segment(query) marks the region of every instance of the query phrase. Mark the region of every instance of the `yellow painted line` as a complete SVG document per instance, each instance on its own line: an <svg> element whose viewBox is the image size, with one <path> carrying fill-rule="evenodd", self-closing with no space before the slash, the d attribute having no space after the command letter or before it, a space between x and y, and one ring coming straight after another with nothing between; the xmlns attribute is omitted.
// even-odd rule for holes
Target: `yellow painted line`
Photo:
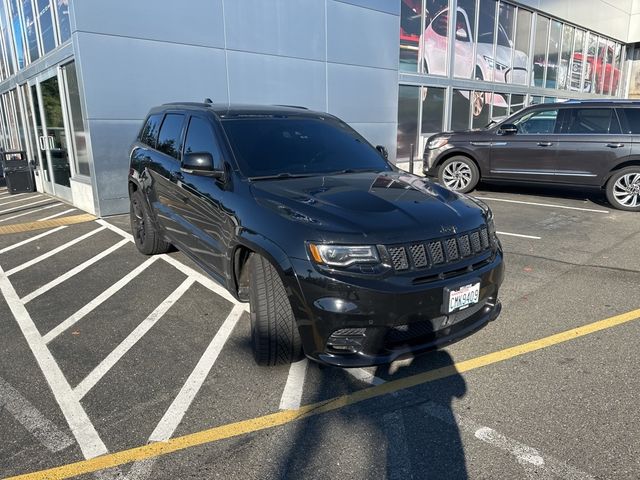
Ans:
<svg viewBox="0 0 640 480"><path fill-rule="evenodd" d="M0 235L7 234L20 233L43 229L54 228L60 226L82 223L96 220L95 216L88 214L77 215L57 218L49 220L0 226Z"/></svg>
<svg viewBox="0 0 640 480"><path fill-rule="evenodd" d="M480 368L611 328L640 318L640 309L638 309L537 340L443 367L412 376L392 381L324 401L306 405L294 410L281 411L263 416L220 426L174 438L164 442L157 442L118 452L49 469L11 477L6 480L48 480L68 478L159 456L218 441L287 424L295 421L335 410L384 395Z"/></svg>

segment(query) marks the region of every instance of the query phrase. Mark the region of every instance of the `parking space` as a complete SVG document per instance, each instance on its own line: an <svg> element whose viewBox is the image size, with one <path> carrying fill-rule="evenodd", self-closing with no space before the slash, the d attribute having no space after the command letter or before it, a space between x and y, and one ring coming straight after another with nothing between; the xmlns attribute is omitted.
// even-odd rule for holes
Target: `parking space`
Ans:
<svg viewBox="0 0 640 480"><path fill-rule="evenodd" d="M32 473L22 478L233 478L387 478L391 479L452 478L636 478L640 467L637 402L639 361L634 340L640 333L640 251L640 216L613 210L600 200L547 190L483 188L473 194L491 206L506 254L507 274L501 293L503 312L496 322L447 349L379 368L345 370L320 367L305 360L291 366L256 367L250 351L248 305L238 303L179 252L149 258L138 253L130 237L127 216L96 220L42 194L10 195L0 188L0 429L9 440L0 445L0 477ZM58 223L41 228L36 224L52 220Z"/></svg>

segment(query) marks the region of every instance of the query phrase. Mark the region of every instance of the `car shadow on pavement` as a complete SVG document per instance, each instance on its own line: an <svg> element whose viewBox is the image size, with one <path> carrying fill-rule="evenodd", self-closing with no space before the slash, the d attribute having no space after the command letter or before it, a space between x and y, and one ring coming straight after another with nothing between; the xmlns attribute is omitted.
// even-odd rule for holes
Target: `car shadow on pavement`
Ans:
<svg viewBox="0 0 640 480"><path fill-rule="evenodd" d="M453 359L445 350L414 358L406 367L383 366L376 368L374 375L386 381L391 381L444 366L452 369L451 376L387 394L345 407L333 412L314 416L300 422L292 439L287 442L289 450L280 457L279 478L290 480L305 478L320 479L342 477L353 479L385 478L390 479L454 478L463 480L468 478L464 451L459 429L452 408L453 399L463 397L466 392L466 384L462 376L453 368ZM311 377L321 379L314 383L308 381L306 388L314 392L314 401L321 401L368 387L342 368L309 366L310 373L320 373ZM314 368L320 368L320 372L310 372Z"/></svg>
<svg viewBox="0 0 640 480"><path fill-rule="evenodd" d="M591 189L581 189L577 187L559 187L544 185L533 185L525 184L511 185L496 183L487 183L481 182L477 189L470 193L499 193L522 194L561 200L566 199L572 200L587 201L599 206L611 209L614 208L607 200L604 191L599 191Z"/></svg>

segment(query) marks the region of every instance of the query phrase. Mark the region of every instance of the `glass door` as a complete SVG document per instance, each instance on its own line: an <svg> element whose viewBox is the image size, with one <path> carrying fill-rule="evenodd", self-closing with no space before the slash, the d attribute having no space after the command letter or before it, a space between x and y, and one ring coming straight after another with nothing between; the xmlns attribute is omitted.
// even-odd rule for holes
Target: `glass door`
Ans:
<svg viewBox="0 0 640 480"><path fill-rule="evenodd" d="M38 148L42 165L44 190L72 203L72 195L70 185L70 179L72 175L72 162L68 145L68 138L66 128L58 72L46 78L38 77L31 86L31 96L33 101L35 126Z"/></svg>

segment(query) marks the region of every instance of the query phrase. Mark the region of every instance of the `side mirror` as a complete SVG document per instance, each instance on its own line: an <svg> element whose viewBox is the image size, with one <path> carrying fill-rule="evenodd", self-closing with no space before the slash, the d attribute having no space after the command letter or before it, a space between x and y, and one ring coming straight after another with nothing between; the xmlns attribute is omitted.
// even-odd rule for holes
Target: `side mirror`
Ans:
<svg viewBox="0 0 640 480"><path fill-rule="evenodd" d="M514 124L504 124L499 128L498 133L498 134L505 135L510 135L517 134L518 132L518 127Z"/></svg>
<svg viewBox="0 0 640 480"><path fill-rule="evenodd" d="M388 152L386 148L382 145L377 145L376 148L385 159L386 160L388 160Z"/></svg>
<svg viewBox="0 0 640 480"><path fill-rule="evenodd" d="M458 28L455 35L457 40L460 40L467 41L469 37L468 36L467 31L463 28Z"/></svg>
<svg viewBox="0 0 640 480"><path fill-rule="evenodd" d="M181 171L191 174L196 175L213 177L220 178L224 175L224 170L218 170L214 168L213 157L209 152L195 152L192 153L185 154L182 162Z"/></svg>

